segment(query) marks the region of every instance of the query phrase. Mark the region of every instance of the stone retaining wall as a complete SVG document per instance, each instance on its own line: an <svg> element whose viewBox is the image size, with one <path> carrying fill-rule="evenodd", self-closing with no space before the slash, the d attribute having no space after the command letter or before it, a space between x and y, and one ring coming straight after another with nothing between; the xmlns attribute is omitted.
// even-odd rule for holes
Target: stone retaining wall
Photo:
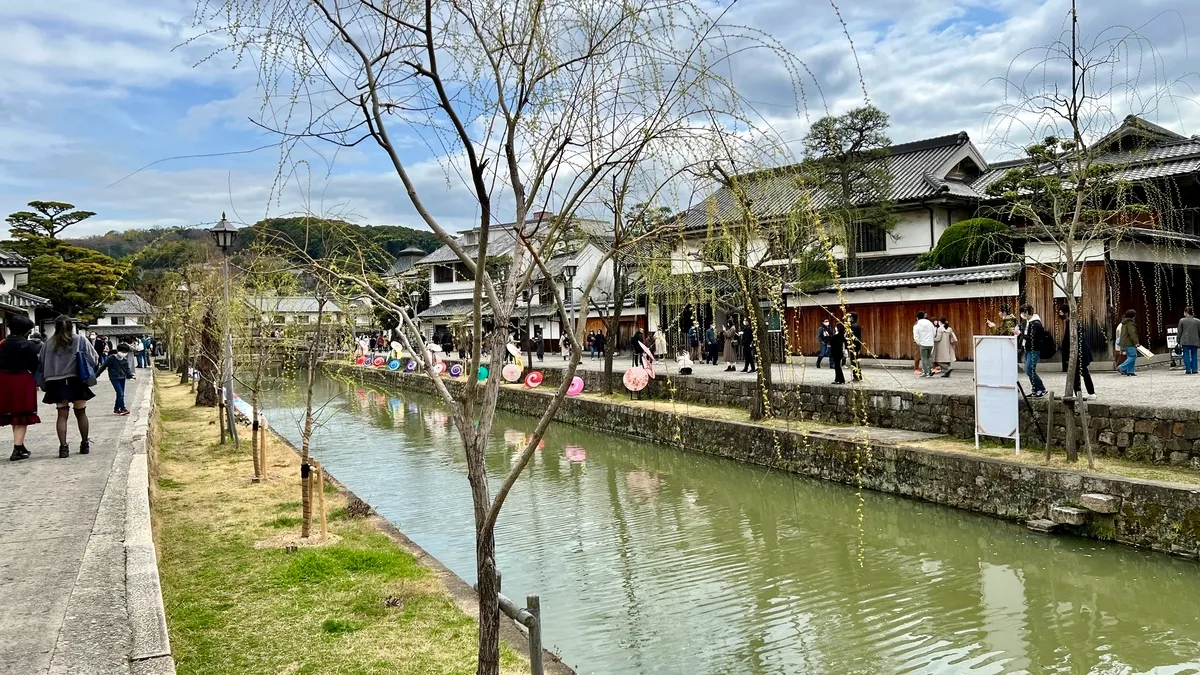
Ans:
<svg viewBox="0 0 1200 675"><path fill-rule="evenodd" d="M1051 518L1054 506L1077 505L1084 494L1101 493L1121 499L1116 515L1093 515L1086 525L1072 529L1078 534L1192 558L1200 557L1200 488L1033 466L1010 461L894 445L857 443L828 435L777 430L746 423L704 418L580 398L565 399L555 418L559 421L625 435L634 435L643 440L688 451L714 455L822 479L913 498L1017 521ZM330 364L340 375L429 394L436 393L427 377ZM513 387L502 387L497 403L502 410L534 416L544 412L548 393ZM452 392L462 385L451 381Z"/></svg>
<svg viewBox="0 0 1200 675"><path fill-rule="evenodd" d="M774 384L771 396L773 409L779 417L831 423L867 425L949 435L967 439L974 438L974 396L879 390L864 390L787 382ZM1168 408L1146 408L1090 403L1090 434L1096 454L1123 457L1131 460L1189 466L1200 470L1200 411ZM639 395L645 398L668 398L691 403L748 408L753 397L761 396L755 381L735 381L689 376L670 379L660 375ZM1044 442L1023 401L1020 406L1022 443L1030 446ZM1055 401L1053 440L1057 446L1065 443L1066 407L1061 401ZM581 370L576 373L584 379L587 392L603 390L603 372ZM1044 429L1048 400L1029 399ZM556 385L561 379L562 369L540 366L548 384ZM1080 439L1080 454L1085 453ZM618 389L625 391L618 379Z"/></svg>

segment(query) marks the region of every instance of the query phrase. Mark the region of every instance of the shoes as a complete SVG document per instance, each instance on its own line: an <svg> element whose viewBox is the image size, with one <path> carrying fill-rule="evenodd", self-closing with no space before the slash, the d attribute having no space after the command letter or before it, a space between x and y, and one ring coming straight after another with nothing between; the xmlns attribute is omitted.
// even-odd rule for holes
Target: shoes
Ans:
<svg viewBox="0 0 1200 675"><path fill-rule="evenodd" d="M1096 398L1096 394L1092 393L1090 394L1084 394L1082 398L1085 400L1092 400Z"/></svg>
<svg viewBox="0 0 1200 675"><path fill-rule="evenodd" d="M79 450L79 454L85 455L90 453L90 440L82 440L80 444ZM61 456L61 449L60 454Z"/></svg>
<svg viewBox="0 0 1200 675"><path fill-rule="evenodd" d="M61 445L59 448L59 458L69 458L69 446L65 445Z"/></svg>
<svg viewBox="0 0 1200 675"><path fill-rule="evenodd" d="M114 409L113 414L116 415L120 415L122 414L120 409Z"/></svg>
<svg viewBox="0 0 1200 675"><path fill-rule="evenodd" d="M9 459L11 461L17 461L29 458L31 453L26 449L24 445L14 445L13 451Z"/></svg>
<svg viewBox="0 0 1200 675"><path fill-rule="evenodd" d="M130 415L131 414L129 410L127 409L121 409L117 414L124 416Z"/></svg>
<svg viewBox="0 0 1200 675"><path fill-rule="evenodd" d="M941 377L946 378L950 377L951 371L952 373L952 369L947 369L941 376Z"/></svg>
<svg viewBox="0 0 1200 675"><path fill-rule="evenodd" d="M1035 391L1030 394L1031 397L1038 398L1042 398L1046 396L1046 392L1044 391Z"/></svg>

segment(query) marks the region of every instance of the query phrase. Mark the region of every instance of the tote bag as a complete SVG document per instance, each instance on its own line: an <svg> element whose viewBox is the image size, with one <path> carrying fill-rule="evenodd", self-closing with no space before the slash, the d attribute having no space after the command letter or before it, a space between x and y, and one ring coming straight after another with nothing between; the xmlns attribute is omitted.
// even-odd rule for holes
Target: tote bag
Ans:
<svg viewBox="0 0 1200 675"><path fill-rule="evenodd" d="M80 382L90 387L97 385L97 380L94 368L88 361L84 352L84 345L81 338L77 336L77 350L75 356L76 375Z"/></svg>

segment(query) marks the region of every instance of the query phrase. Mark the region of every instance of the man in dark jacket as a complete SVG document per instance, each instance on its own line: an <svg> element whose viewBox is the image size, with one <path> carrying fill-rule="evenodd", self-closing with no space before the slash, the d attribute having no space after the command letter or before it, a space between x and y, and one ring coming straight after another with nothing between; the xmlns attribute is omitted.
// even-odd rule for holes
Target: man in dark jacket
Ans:
<svg viewBox="0 0 1200 675"><path fill-rule="evenodd" d="M753 329L749 319L745 319L740 337L740 344L742 347L745 360L745 364L743 372L756 372L755 353L755 349Z"/></svg>
<svg viewBox="0 0 1200 675"><path fill-rule="evenodd" d="M819 352L816 361L816 367L820 369L822 359L830 357L831 351L830 339L831 335L830 320L825 318L817 330L817 335L819 347ZM830 364L830 368L835 368L831 357Z"/></svg>
<svg viewBox="0 0 1200 675"><path fill-rule="evenodd" d="M1085 399L1095 398L1095 389L1090 375L1089 368L1092 358L1091 348L1084 331L1080 330L1077 337L1073 342L1070 327L1070 311L1068 306L1062 306L1059 310L1059 316L1063 323L1062 339L1060 345L1060 352L1063 372L1067 372L1071 355L1075 350L1079 350L1079 356L1074 376L1074 392L1079 396L1081 380L1086 387Z"/></svg>
<svg viewBox="0 0 1200 675"><path fill-rule="evenodd" d="M1181 347L1186 374L1198 374L1198 351L1200 351L1200 319L1195 318L1192 307L1185 307L1183 311L1184 316L1179 322L1177 332L1178 343Z"/></svg>
<svg viewBox="0 0 1200 675"><path fill-rule="evenodd" d="M1025 305L1021 310L1021 316L1023 325L1021 342L1024 350L1025 370L1032 390L1030 396L1038 398L1046 396L1046 390L1043 382L1037 372L1037 367L1041 358L1040 348L1046 338L1045 329L1040 317L1031 305Z"/></svg>
<svg viewBox="0 0 1200 675"><path fill-rule="evenodd" d="M632 354L632 366L642 366L643 351L642 346L644 342L643 334L640 327L638 327L632 337L630 343Z"/></svg>
<svg viewBox="0 0 1200 675"><path fill-rule="evenodd" d="M863 349L862 336L862 329L859 323L857 312L848 312L844 321L849 324L849 331L846 337L847 343L845 347L853 380L858 381L863 380L860 361Z"/></svg>

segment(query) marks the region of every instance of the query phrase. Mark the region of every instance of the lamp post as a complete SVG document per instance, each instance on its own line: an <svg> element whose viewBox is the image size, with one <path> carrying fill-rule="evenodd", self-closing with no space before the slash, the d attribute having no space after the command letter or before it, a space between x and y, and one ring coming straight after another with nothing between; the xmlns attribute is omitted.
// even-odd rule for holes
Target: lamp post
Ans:
<svg viewBox="0 0 1200 675"><path fill-rule="evenodd" d="M223 258L222 270L224 293L224 301L226 307L224 333L224 353L222 373L226 419L230 437L236 445L240 445L234 420L233 405L233 356L230 317L230 281L228 253L237 235L237 229L227 221L223 211L219 222L209 230L217 247L221 250ZM224 435L221 442L224 443Z"/></svg>
<svg viewBox="0 0 1200 675"><path fill-rule="evenodd" d="M572 335L575 335L575 325L576 321L573 297L573 280L577 272L577 266L574 264L566 264L563 269L563 274L566 281L565 288L564 299L569 305L570 324L569 328Z"/></svg>

